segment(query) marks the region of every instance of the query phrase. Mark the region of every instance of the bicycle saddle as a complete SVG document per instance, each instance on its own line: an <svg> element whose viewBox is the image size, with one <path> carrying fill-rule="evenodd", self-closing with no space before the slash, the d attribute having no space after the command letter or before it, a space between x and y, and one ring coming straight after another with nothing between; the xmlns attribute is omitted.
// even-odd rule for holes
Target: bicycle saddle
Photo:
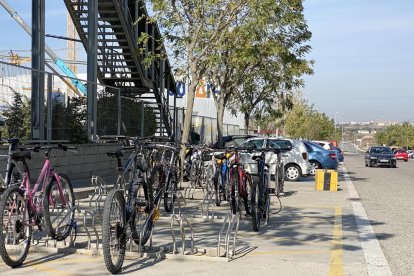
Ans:
<svg viewBox="0 0 414 276"><path fill-rule="evenodd" d="M225 153L223 152L219 152L221 153L215 153L214 156L216 159L225 159Z"/></svg>
<svg viewBox="0 0 414 276"><path fill-rule="evenodd" d="M113 152L107 152L107 155L113 158L118 158L123 157L123 153L120 151L117 151Z"/></svg>
<svg viewBox="0 0 414 276"><path fill-rule="evenodd" d="M263 160L264 158L265 157L260 154L256 154L252 156L252 158L254 161Z"/></svg>
<svg viewBox="0 0 414 276"><path fill-rule="evenodd" d="M19 152L16 152L11 154L11 158L16 161L24 161L26 159L31 159L31 152L29 151L23 151Z"/></svg>

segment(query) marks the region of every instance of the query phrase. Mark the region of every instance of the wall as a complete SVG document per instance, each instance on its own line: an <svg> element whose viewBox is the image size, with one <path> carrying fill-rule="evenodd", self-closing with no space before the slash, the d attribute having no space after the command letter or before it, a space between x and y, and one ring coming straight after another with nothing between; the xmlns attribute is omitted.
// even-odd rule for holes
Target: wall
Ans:
<svg viewBox="0 0 414 276"><path fill-rule="evenodd" d="M113 176L117 174L116 168L117 164L116 160L106 155L106 152L114 151L121 148L121 144L111 143L106 144L93 144L77 145L77 154L72 152L65 152L61 150L53 150L50 160L51 160L54 167L57 172L66 173L72 181L90 179L94 175L98 175L102 177ZM44 151L42 150L37 153L32 151L32 159L27 162L29 166L31 174L31 178L37 178L43 165L44 159ZM1 157L0 164L0 171L3 178L5 176L7 157ZM3 145L0 149L0 154L5 155L7 154L8 148ZM130 152L125 152L124 160L128 158Z"/></svg>

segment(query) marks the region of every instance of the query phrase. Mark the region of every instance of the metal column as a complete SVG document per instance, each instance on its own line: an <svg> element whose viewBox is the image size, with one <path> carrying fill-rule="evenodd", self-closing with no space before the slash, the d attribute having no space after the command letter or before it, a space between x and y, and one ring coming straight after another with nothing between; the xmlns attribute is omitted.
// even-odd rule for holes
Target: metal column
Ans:
<svg viewBox="0 0 414 276"><path fill-rule="evenodd" d="M32 68L34 69L32 72L31 115L31 140L44 140L45 125L44 124L44 91L45 81L44 77L45 63L45 0L33 0L32 3Z"/></svg>
<svg viewBox="0 0 414 276"><path fill-rule="evenodd" d="M98 13L98 0L89 0L88 3L88 36L87 59L87 82L88 80L87 89L87 130L88 140L92 141L96 140L97 127L96 123L97 115L97 72L97 45Z"/></svg>
<svg viewBox="0 0 414 276"><path fill-rule="evenodd" d="M50 144L53 137L52 136L52 117L53 113L52 94L52 89L53 79L53 75L49 73L48 75L47 73L47 140L48 144Z"/></svg>
<svg viewBox="0 0 414 276"><path fill-rule="evenodd" d="M159 74L160 74L159 86L159 90L161 98L161 102L160 117L160 135L163 136L164 130L164 123L165 103L164 99L165 87L164 75L165 71L164 72L165 64L165 60L161 59L160 62Z"/></svg>

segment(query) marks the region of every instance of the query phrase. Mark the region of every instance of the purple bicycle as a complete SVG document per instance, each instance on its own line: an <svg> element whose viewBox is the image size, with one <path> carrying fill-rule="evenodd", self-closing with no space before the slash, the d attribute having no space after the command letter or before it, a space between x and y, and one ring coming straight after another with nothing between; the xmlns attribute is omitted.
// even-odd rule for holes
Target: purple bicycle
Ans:
<svg viewBox="0 0 414 276"><path fill-rule="evenodd" d="M6 264L11 267L18 267L23 263L27 256L30 246L33 226L37 226L39 230L45 229L48 234L54 239L59 240L64 240L70 233L75 224L74 218L75 210L75 202L73 190L70 180L67 176L55 172L49 159L52 150L56 149L66 151L76 149L63 145L53 145L51 146L40 146L23 149L24 151L11 153L11 157L14 161L18 161L23 164L24 174L22 182L18 185L12 185L5 190L1 198L0 205L0 253L1 257ZM31 187L29 170L26 160L31 158L31 151L37 152L43 148L45 151L45 160L41 171L33 188Z"/></svg>

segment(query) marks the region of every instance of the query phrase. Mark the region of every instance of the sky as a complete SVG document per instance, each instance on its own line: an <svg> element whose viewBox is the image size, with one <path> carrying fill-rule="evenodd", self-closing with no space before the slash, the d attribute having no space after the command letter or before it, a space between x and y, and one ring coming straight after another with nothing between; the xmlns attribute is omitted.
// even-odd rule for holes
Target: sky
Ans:
<svg viewBox="0 0 414 276"><path fill-rule="evenodd" d="M305 78L306 84L303 93L308 102L314 104L316 109L323 112L333 118L337 112L337 121L362 120L373 120L414 121L414 0L304 0L305 9L304 13L310 30L313 34L310 44L313 48L308 58L315 60L314 75Z"/></svg>
<svg viewBox="0 0 414 276"><path fill-rule="evenodd" d="M414 0L304 0L305 15L309 28L313 35L310 43L312 50L308 57L315 61L313 76L304 76L305 84L303 95L309 103L314 105L317 110L325 113L332 118L337 117L337 121L360 121L373 120L396 121L414 121ZM27 50L27 52L19 52L21 56L30 56L31 41L29 36L23 31L4 9L0 6L0 56L6 55L9 50ZM63 0L46 0L46 33L66 36L66 9ZM31 0L6 0L29 24L31 19ZM46 37L46 42L62 58L66 58L65 41ZM81 54L79 59L86 60L85 54ZM78 43L78 48L81 52L84 46Z"/></svg>

